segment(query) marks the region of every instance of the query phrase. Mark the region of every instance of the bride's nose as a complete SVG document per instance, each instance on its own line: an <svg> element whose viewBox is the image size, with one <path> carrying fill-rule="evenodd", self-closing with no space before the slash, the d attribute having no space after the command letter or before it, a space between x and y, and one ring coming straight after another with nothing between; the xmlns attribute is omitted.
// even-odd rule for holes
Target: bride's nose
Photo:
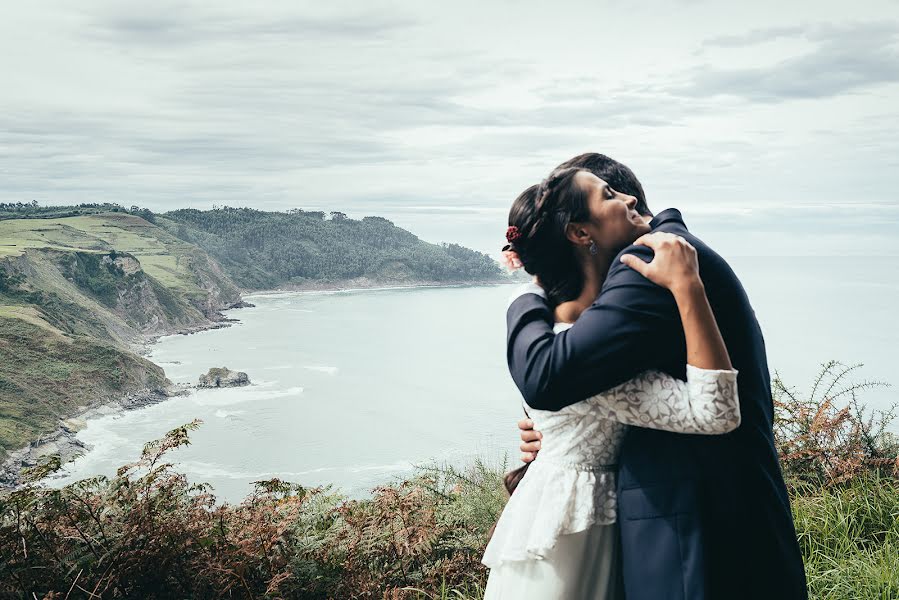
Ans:
<svg viewBox="0 0 899 600"><path fill-rule="evenodd" d="M625 199L626 204L630 209L634 209L637 203L637 199L633 196L625 195L626 201Z"/></svg>

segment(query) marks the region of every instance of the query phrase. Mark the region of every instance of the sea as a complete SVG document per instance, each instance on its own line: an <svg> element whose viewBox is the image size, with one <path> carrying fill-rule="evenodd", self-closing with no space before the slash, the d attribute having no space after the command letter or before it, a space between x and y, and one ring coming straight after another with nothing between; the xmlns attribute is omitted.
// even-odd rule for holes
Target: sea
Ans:
<svg viewBox="0 0 899 600"><path fill-rule="evenodd" d="M505 361L505 309L514 285L485 285L252 294L244 297L256 307L230 310L226 316L240 320L227 328L161 338L148 358L162 366L173 382L193 383L212 366L247 372L252 384L241 388L204 389L145 408L92 419L77 436L94 449L66 467L53 486L98 474L113 475L118 466L137 459L144 444L195 418L203 424L190 435L191 445L173 451L169 458L191 481L208 483L221 501L238 502L252 490L254 481L277 478L310 486L327 485L352 497L364 496L377 486L410 476L417 468L441 463L462 467L477 459L499 466L514 466L519 457L516 422L522 415L521 397L510 378ZM765 336L770 369L801 394L808 391L822 363L831 360L864 365L851 373L854 381L873 380L899 385L896 312L899 308L899 262L894 258L844 257L738 257L729 259L748 291ZM863 390L858 399L874 409L887 409L897 397L894 387Z"/></svg>

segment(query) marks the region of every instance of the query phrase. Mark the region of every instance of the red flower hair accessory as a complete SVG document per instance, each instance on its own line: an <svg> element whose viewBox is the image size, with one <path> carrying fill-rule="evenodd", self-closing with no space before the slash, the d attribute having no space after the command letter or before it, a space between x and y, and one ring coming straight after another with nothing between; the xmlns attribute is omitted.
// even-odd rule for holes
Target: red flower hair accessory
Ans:
<svg viewBox="0 0 899 600"><path fill-rule="evenodd" d="M521 233L517 227L513 225L508 227L506 234L506 238L509 243L513 243L522 237Z"/></svg>

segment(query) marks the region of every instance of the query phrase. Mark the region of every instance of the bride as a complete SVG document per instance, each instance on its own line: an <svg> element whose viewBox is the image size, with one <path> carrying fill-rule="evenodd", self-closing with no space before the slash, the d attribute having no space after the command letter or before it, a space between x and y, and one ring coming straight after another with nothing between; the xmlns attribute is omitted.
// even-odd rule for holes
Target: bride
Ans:
<svg viewBox="0 0 899 600"><path fill-rule="evenodd" d="M540 453L532 463L507 475L510 497L481 560L490 570L484 600L518 600L528 598L571 600L611 600L623 597L616 517L616 460L627 426L638 426L692 434L721 434L736 430L740 423L736 376L699 276L696 250L680 236L653 232L635 209L636 198L618 192L590 172L574 168L554 171L546 181L523 192L510 208L505 255L513 267L523 266L540 283L527 290L545 296L554 308L557 332L567 329L598 295L605 277L618 252L633 242L651 247L656 255L650 264L627 254L620 259L656 284L668 289L676 300L686 339L688 363L686 383L659 371L647 371L610 390L554 412L524 408L543 435Z"/></svg>

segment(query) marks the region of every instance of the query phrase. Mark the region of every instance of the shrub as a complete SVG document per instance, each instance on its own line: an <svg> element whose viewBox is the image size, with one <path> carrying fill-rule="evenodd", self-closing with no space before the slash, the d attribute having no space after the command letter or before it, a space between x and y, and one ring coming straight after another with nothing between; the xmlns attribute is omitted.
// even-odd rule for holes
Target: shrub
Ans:
<svg viewBox="0 0 899 600"><path fill-rule="evenodd" d="M167 453L189 443L188 434L200 424L196 420L147 445L138 462L120 468L113 478L95 477L57 489L44 489L33 483L0 497L0 597L69 598L247 598L276 597L304 598L476 600L482 597L487 570L479 563L490 529L506 502L501 479L507 465L490 465L480 460L464 468L436 464L421 468L410 479L376 488L370 498L353 501L322 487L311 489L275 479L255 482L255 491L238 505L218 504L206 485L191 484L165 460ZM789 480L797 531L813 598L832 600L899 598L899 478L896 471L897 441L888 431L893 411L866 411L855 394L877 383L850 384L845 378L857 368L827 362L807 398L774 379L777 443ZM29 474L34 482L60 466L52 459Z"/></svg>
<svg viewBox="0 0 899 600"><path fill-rule="evenodd" d="M191 484L165 460L167 452L189 443L188 433L200 424L196 420L147 445L138 461L120 468L114 478L94 477L57 489L44 489L33 483L0 498L0 596L73 597L170 598L199 597L396 598L419 598L424 590L459 588L478 589L486 574L479 562L486 532L502 505L498 470L478 463L464 472L430 466L410 480L377 488L369 500L349 500L324 488L309 489L275 479L256 482L256 491L238 505L218 505L205 484ZM35 482L59 467L58 457L34 469L28 476Z"/></svg>
<svg viewBox="0 0 899 600"><path fill-rule="evenodd" d="M781 462L785 475L791 484L811 484L817 486L831 486L850 482L857 478L871 474L893 477L899 476L899 438L888 430L896 417L896 404L887 410L869 411L858 401L858 393L863 390L888 385L877 381L851 382L848 377L863 365L847 366L836 361L831 361L823 365L806 398L776 376L772 384L775 410L774 430Z"/></svg>

